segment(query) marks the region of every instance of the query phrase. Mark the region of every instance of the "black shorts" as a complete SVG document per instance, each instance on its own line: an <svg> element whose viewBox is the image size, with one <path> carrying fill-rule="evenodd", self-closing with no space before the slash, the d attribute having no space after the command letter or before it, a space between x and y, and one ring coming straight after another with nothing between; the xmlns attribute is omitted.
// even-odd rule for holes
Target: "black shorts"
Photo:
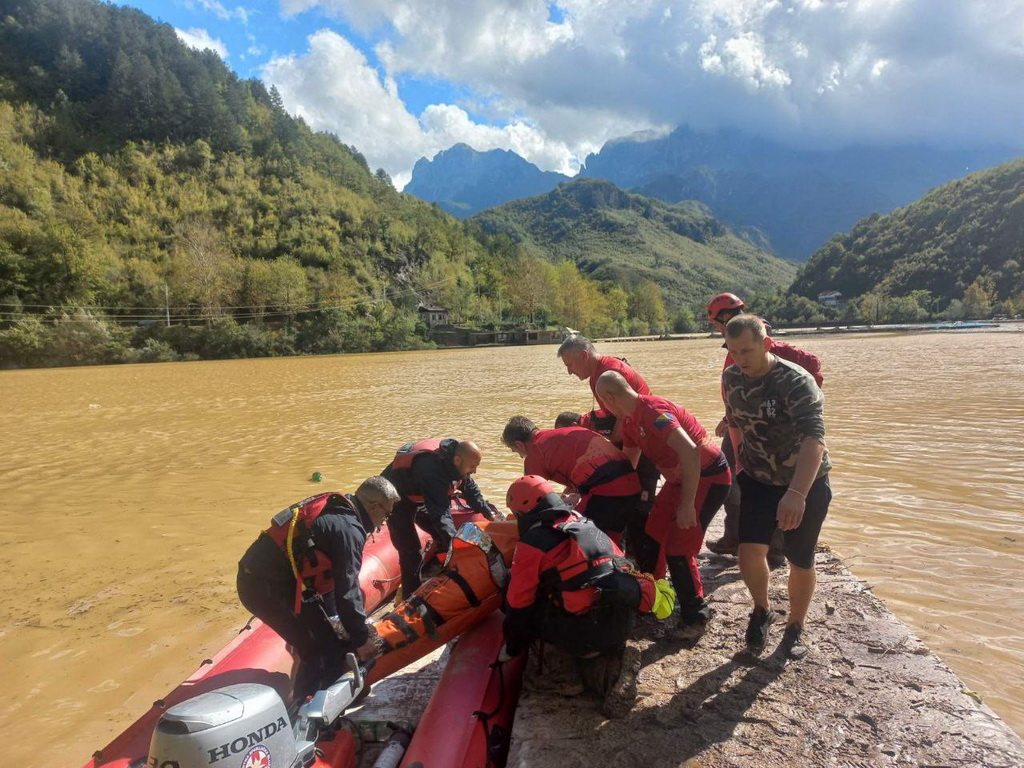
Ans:
<svg viewBox="0 0 1024 768"><path fill-rule="evenodd" d="M741 490L739 528L739 542L770 545L777 523L777 506L789 487L771 485L760 482L743 471L736 477ZM787 559L796 566L807 569L814 566L814 554L822 525L825 519L832 496L827 474L814 481L807 495L804 515L798 528L783 532L785 541L784 549Z"/></svg>

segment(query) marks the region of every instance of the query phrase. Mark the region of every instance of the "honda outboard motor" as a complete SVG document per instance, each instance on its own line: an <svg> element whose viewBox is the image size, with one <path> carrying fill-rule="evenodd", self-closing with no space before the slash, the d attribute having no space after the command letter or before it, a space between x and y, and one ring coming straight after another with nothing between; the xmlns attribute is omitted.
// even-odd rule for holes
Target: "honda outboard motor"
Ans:
<svg viewBox="0 0 1024 768"><path fill-rule="evenodd" d="M254 683L230 685L195 697L169 708L159 720L151 740L146 768L270 768L297 768L312 765L316 758L316 742L320 736L331 729L347 708L352 705L364 689L364 670L358 666L355 655L350 653L345 656L349 670L329 687L318 691L300 707L294 725L289 719L288 711L277 692L269 686Z"/></svg>
<svg viewBox="0 0 1024 768"><path fill-rule="evenodd" d="M203 694L174 706L162 715L152 737L147 766L174 766L178 768L216 768L223 760L225 766L290 766L296 755L295 738L286 708L277 692L269 686L257 684L236 684Z"/></svg>

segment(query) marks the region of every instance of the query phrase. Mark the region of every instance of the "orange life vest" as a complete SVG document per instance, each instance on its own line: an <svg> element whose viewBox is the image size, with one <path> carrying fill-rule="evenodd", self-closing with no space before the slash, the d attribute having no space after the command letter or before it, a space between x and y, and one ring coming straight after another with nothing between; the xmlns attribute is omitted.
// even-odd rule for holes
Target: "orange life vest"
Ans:
<svg viewBox="0 0 1024 768"><path fill-rule="evenodd" d="M425 582L410 596L374 624L383 652L372 671L372 677L387 675L442 644L501 605L501 587L505 582L519 536L518 527L514 521L483 521L465 524L459 528L445 561L445 570Z"/></svg>
<svg viewBox="0 0 1024 768"><path fill-rule="evenodd" d="M443 459L448 457L450 453L441 447L442 439L431 438L405 444L396 453L391 465L393 471L409 472L415 459L422 454L432 453ZM451 482L449 486L449 497L454 496L462 482L461 478ZM411 493L404 497L418 504L422 504L426 501L423 495Z"/></svg>
<svg viewBox="0 0 1024 768"><path fill-rule="evenodd" d="M339 501L355 515L357 510L349 498L341 494L332 492L312 496L282 510L273 517L270 526L263 532L274 541L288 559L296 579L296 593L295 612L299 613L304 595L308 599L314 595L327 593L334 589L333 564L326 554L316 549L312 534L313 523L323 512L328 502L334 500Z"/></svg>

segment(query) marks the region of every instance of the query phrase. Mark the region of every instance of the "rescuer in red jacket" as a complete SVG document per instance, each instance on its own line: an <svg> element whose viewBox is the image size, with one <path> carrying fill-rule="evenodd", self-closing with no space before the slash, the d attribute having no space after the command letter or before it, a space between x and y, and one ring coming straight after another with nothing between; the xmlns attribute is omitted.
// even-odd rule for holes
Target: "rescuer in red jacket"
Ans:
<svg viewBox="0 0 1024 768"><path fill-rule="evenodd" d="M513 416L502 433L502 443L524 460L524 472L529 475L537 475L565 486L566 492L580 496L574 509L590 519L615 542L619 543L628 521L640 513L641 488L639 479L629 458L606 437L580 426L541 430L526 416Z"/></svg>
<svg viewBox="0 0 1024 768"><path fill-rule="evenodd" d="M377 650L368 633L359 576L366 536L385 521L399 496L392 484L379 475L365 480L354 494L323 493L281 510L238 562L237 589L241 603L294 648L301 662L294 686L299 698L335 681L342 671L346 652L354 651L361 660L370 659Z"/></svg>
<svg viewBox="0 0 1024 768"><path fill-rule="evenodd" d="M668 616L674 598L668 585L634 572L618 547L589 520L576 513L544 478L530 474L515 481L508 489L507 504L518 522L520 537L511 568L506 600L505 644L498 658L501 662L526 651L530 642L536 638L552 644L580 659L584 682L604 697L603 712L610 717L621 717L634 705L640 661L639 649L626 643L637 609ZM617 675L593 675L583 671L610 663L618 666ZM597 679L616 681L603 689L592 683Z"/></svg>
<svg viewBox="0 0 1024 768"><path fill-rule="evenodd" d="M598 379L598 391L606 408L618 417L622 429L625 452L636 456L641 452L650 457L666 480L656 498L647 522L647 534L661 546L655 575L661 576L667 566L677 593L680 610L679 625L673 634L679 639L696 641L704 632L712 612L704 599L703 585L696 559L702 544L706 525L725 499L731 480L729 467L719 447L708 435L697 419L683 408L663 398L637 393L619 373L609 370Z"/></svg>
<svg viewBox="0 0 1024 768"><path fill-rule="evenodd" d="M724 505L725 515L724 535L720 539L707 542L709 551L725 555L736 555L738 550L738 536L740 497L739 485L735 481L735 470L734 481ZM742 299L731 293L721 293L712 298L707 305L708 320L712 327L724 337L726 325L730 319L744 313L746 308ZM778 357L801 366L813 377L819 388L823 386L822 364L820 358L785 342L771 339L770 334L770 352ZM735 467L734 450L724 417L716 427L715 434L722 439L722 447L731 468ZM781 532L773 537L768 556L768 563L774 568L785 564ZM728 350L723 365L723 372L735 362ZM770 331L770 326L765 322L766 330Z"/></svg>

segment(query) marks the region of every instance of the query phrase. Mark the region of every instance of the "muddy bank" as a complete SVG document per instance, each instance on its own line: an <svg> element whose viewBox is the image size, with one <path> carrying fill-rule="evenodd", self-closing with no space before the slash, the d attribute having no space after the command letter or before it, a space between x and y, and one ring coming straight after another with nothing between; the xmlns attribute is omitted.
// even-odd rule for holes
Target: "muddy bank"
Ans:
<svg viewBox="0 0 1024 768"><path fill-rule="evenodd" d="M611 722L600 715L597 702L581 691L569 660L547 649L541 671L532 657L514 725L509 765L519 768L568 768L607 765L652 768L711 766L1024 766L1024 743L872 594L870 586L853 575L829 549L817 553L819 585L805 630L813 650L803 661L786 662L777 650L784 617L774 627L766 649L758 660L741 651L750 603L734 559L702 554L701 567L715 612L709 631L693 648L665 638L663 627L642 627L635 633L644 652L638 701L628 718ZM773 572L771 596L776 611L785 611L785 568Z"/></svg>

